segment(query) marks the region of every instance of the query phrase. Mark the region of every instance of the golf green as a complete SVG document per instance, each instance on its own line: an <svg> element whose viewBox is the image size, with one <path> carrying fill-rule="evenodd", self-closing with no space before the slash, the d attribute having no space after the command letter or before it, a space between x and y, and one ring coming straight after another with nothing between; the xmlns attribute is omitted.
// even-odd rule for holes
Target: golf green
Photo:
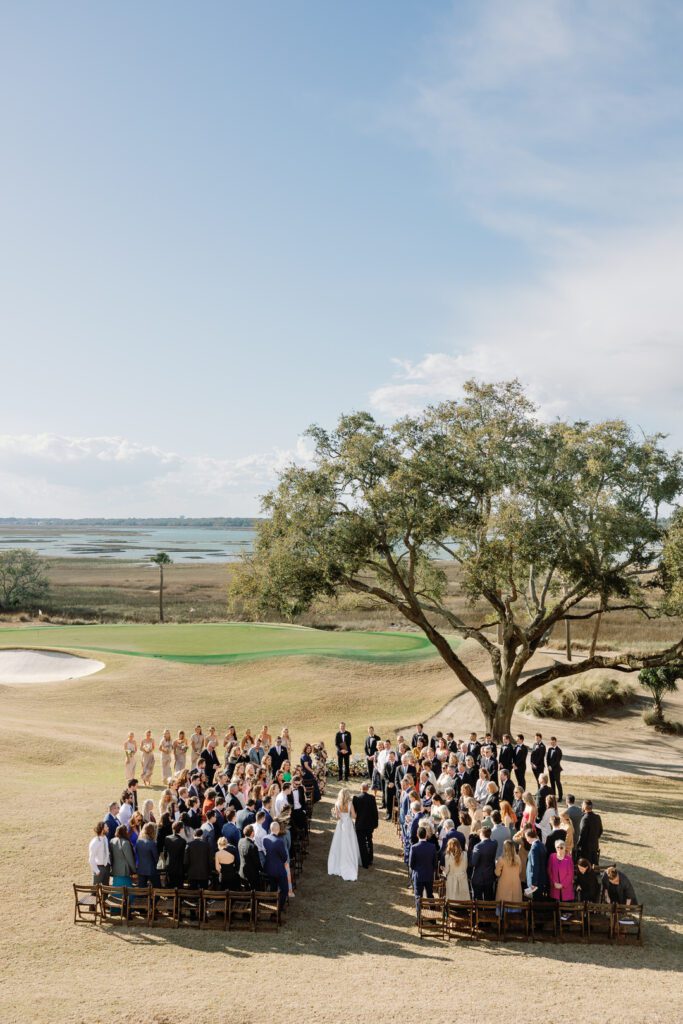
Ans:
<svg viewBox="0 0 683 1024"><path fill-rule="evenodd" d="M330 631L297 626L231 623L227 624L126 624L71 626L44 626L15 629L0 629L0 647L64 649L116 653L194 663L222 663L240 660L297 655L340 657L368 661L401 661L435 655L434 648L423 635L396 632Z"/></svg>

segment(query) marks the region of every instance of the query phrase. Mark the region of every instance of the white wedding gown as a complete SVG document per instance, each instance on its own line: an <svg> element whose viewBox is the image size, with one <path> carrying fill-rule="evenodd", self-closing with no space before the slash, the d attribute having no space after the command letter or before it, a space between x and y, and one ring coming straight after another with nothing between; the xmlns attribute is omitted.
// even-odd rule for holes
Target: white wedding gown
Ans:
<svg viewBox="0 0 683 1024"><path fill-rule="evenodd" d="M342 879L354 881L358 879L358 869L360 862L360 853L353 820L349 812L341 812L340 817L337 822L328 857L328 875L340 875Z"/></svg>

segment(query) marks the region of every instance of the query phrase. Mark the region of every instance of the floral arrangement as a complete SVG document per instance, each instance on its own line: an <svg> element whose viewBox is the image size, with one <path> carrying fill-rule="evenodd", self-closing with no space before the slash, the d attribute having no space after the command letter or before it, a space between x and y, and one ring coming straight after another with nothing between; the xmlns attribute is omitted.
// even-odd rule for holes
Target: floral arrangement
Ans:
<svg viewBox="0 0 683 1024"><path fill-rule="evenodd" d="M351 778L367 778L367 763L365 758L358 755L353 755L350 760L349 774ZM338 764L336 759L329 758L327 762L327 776L338 777Z"/></svg>

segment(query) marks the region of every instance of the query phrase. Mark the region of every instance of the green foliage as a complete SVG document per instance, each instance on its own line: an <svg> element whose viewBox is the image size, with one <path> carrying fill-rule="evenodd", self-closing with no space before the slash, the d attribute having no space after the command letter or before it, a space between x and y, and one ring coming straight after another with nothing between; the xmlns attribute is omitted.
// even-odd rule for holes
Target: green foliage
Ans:
<svg viewBox="0 0 683 1024"><path fill-rule="evenodd" d="M683 663L678 665L654 667L642 669L639 673L639 683L649 691L653 699L653 716L655 720L663 722L663 699L666 694L676 692L678 685L678 681L683 675Z"/></svg>
<svg viewBox="0 0 683 1024"><path fill-rule="evenodd" d="M678 508L674 513L668 528L663 550L661 569L661 581L665 594L665 609L671 614L683 615L683 509Z"/></svg>
<svg viewBox="0 0 683 1024"><path fill-rule="evenodd" d="M524 713L543 718L566 719L583 719L600 712L623 706L631 702L635 695L635 687L617 678L587 676L578 680L564 680L545 686L526 698L521 705L521 709Z"/></svg>
<svg viewBox="0 0 683 1024"><path fill-rule="evenodd" d="M29 549L17 548L0 553L0 609L5 610L32 609L48 596L49 584L45 572L45 563L37 554Z"/></svg>
<svg viewBox="0 0 683 1024"><path fill-rule="evenodd" d="M172 560L170 556L165 552L159 552L155 555L150 557L150 561L160 567L172 564Z"/></svg>
<svg viewBox="0 0 683 1024"><path fill-rule="evenodd" d="M672 735L683 735L683 722L667 719L660 715L653 709L643 712L643 719L646 725L654 727L655 731L665 734Z"/></svg>

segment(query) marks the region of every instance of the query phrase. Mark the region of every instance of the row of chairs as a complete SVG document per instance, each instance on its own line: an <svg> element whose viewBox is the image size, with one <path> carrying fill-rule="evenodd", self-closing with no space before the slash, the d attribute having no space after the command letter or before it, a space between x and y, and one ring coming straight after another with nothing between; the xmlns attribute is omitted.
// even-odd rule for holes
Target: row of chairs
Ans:
<svg viewBox="0 0 683 1024"><path fill-rule="evenodd" d="M278 929L281 922L278 893L267 891L229 891L201 889L118 887L103 885L74 885L74 922L107 923L119 925L142 925L178 928L185 925L205 929L236 930Z"/></svg>
<svg viewBox="0 0 683 1024"><path fill-rule="evenodd" d="M535 940L552 937L556 942L577 939L588 941L632 942L642 945L642 905L619 905L607 903L583 903L552 901L501 902L484 900L456 901L437 896L433 898L422 898L418 923L420 939L427 935L442 938L487 938L504 939L510 937Z"/></svg>

